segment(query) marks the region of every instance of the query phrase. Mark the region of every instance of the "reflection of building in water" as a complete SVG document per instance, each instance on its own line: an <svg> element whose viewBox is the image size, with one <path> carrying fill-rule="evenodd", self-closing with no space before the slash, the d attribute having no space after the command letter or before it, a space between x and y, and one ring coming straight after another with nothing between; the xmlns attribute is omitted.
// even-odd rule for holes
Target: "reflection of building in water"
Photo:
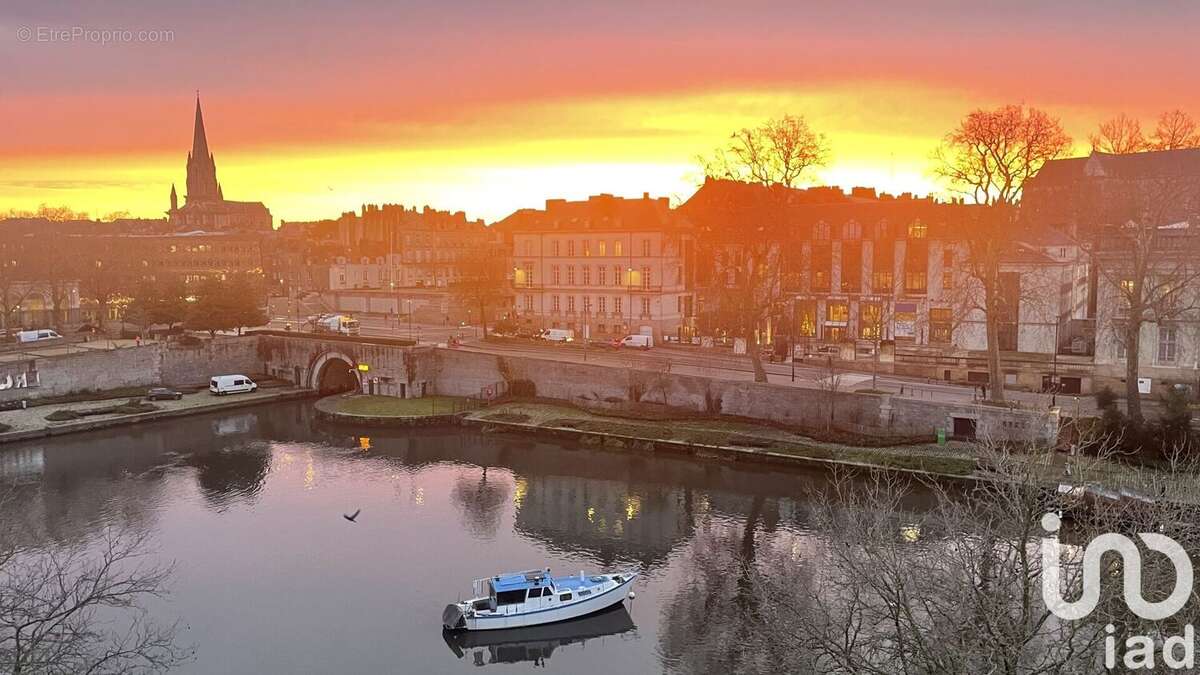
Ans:
<svg viewBox="0 0 1200 675"><path fill-rule="evenodd" d="M540 626L517 629L462 632L456 633L444 632L443 637L452 652L461 659L468 654L474 666L502 663L508 664L526 662L544 666L556 648L577 643L581 645L589 639L625 633L636 628L628 611L622 603L608 610L575 620Z"/></svg>
<svg viewBox="0 0 1200 675"><path fill-rule="evenodd" d="M14 450L0 453L0 478L9 480L41 474L45 463L42 447L24 447Z"/></svg>
<svg viewBox="0 0 1200 675"><path fill-rule="evenodd" d="M515 529L544 541L556 548L571 551L591 551L604 566L620 559L635 559L649 567L662 562L676 545L690 536L693 528L690 505L691 490L588 477L549 475L527 477L523 490L514 495L517 507Z"/></svg>

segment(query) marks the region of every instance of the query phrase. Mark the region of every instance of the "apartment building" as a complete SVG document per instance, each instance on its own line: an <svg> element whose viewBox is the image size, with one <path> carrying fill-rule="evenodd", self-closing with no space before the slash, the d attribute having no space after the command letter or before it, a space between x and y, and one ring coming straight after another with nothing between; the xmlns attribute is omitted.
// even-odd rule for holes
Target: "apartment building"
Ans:
<svg viewBox="0 0 1200 675"><path fill-rule="evenodd" d="M1091 364L1095 387L1110 386L1120 392L1130 377L1136 377L1143 394L1158 396L1179 385L1200 392L1200 264L1200 148L1111 155L1094 151L1088 156L1051 161L1025 188L1021 209L1026 229L1063 232L1087 251L1089 276L1087 320L1094 346ZM1137 371L1130 372L1128 325L1132 315L1131 299L1137 295L1143 299L1137 342Z"/></svg>
<svg viewBox="0 0 1200 675"><path fill-rule="evenodd" d="M582 201L548 200L544 209L522 209L494 225L503 237L509 253L515 317L524 330L562 328L574 330L577 338L604 339L631 333L650 333L658 340L691 340L695 332L694 239L689 222L670 208L667 198L629 199L603 194Z"/></svg>
<svg viewBox="0 0 1200 675"><path fill-rule="evenodd" d="M771 294L778 300L767 325L757 326L759 340L769 342L781 337L799 344L837 344L861 342L865 349L882 340L924 345L953 343L957 309L954 304L965 252L960 229L969 206L904 195L896 197L857 187L848 194L837 188L790 189L711 179L680 209L701 228L708 295L704 306L706 329L718 334L727 329L728 318L720 303L721 290L736 282L722 265L754 237L769 240L771 264L778 266L777 289Z"/></svg>

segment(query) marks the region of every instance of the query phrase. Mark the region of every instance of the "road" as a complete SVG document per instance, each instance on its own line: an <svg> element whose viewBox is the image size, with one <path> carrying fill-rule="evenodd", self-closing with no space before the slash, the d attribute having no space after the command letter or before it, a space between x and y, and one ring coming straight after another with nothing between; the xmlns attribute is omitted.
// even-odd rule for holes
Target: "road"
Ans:
<svg viewBox="0 0 1200 675"><path fill-rule="evenodd" d="M618 350L603 347L529 341L483 342L480 327L461 327L427 324L410 324L379 317L359 315L361 334L367 336L412 338L425 343L447 343L454 335L460 338L463 350L616 366L734 380L753 381L753 366L748 358L727 352L680 345L660 346L648 351ZM872 388L871 364L856 364L860 368L853 371L837 368L831 373L830 368L804 364L770 363L764 365L770 384L828 389L831 375L836 379L836 390L854 391ZM906 398L943 402L976 402L979 392L974 386L880 373L873 388ZM1006 394L1009 400L1029 409L1047 409L1052 399L1048 394L1008 390ZM1060 397L1056 400L1066 413L1089 412L1095 408L1091 397ZM286 319L276 319L271 323L273 328L282 328Z"/></svg>

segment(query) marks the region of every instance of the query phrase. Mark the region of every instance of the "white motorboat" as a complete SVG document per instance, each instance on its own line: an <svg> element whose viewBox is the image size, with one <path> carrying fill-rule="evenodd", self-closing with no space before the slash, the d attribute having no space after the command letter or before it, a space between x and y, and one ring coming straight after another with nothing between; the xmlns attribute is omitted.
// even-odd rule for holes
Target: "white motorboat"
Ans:
<svg viewBox="0 0 1200 675"><path fill-rule="evenodd" d="M590 615L622 602L632 587L637 572L588 575L581 571L578 575L556 577L551 575L548 569L504 574L477 580L473 584L473 599L448 605L443 611L442 622L446 630L489 630L518 628L559 622Z"/></svg>

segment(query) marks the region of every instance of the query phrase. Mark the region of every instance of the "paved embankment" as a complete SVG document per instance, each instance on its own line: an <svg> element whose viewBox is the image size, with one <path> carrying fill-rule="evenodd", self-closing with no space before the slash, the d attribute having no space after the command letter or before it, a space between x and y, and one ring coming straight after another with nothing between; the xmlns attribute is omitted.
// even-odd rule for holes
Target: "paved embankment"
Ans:
<svg viewBox="0 0 1200 675"><path fill-rule="evenodd" d="M12 428L0 435L0 444L35 438L82 432L236 408L267 403L311 397L315 395L315 391L290 387L264 389L251 393L217 397L205 390L186 394L179 400L146 402L156 407L156 410L140 413L91 415L80 419L58 422L46 420L47 415L60 410L83 411L112 406L120 401L97 400L37 406L25 409L0 412L0 422Z"/></svg>

